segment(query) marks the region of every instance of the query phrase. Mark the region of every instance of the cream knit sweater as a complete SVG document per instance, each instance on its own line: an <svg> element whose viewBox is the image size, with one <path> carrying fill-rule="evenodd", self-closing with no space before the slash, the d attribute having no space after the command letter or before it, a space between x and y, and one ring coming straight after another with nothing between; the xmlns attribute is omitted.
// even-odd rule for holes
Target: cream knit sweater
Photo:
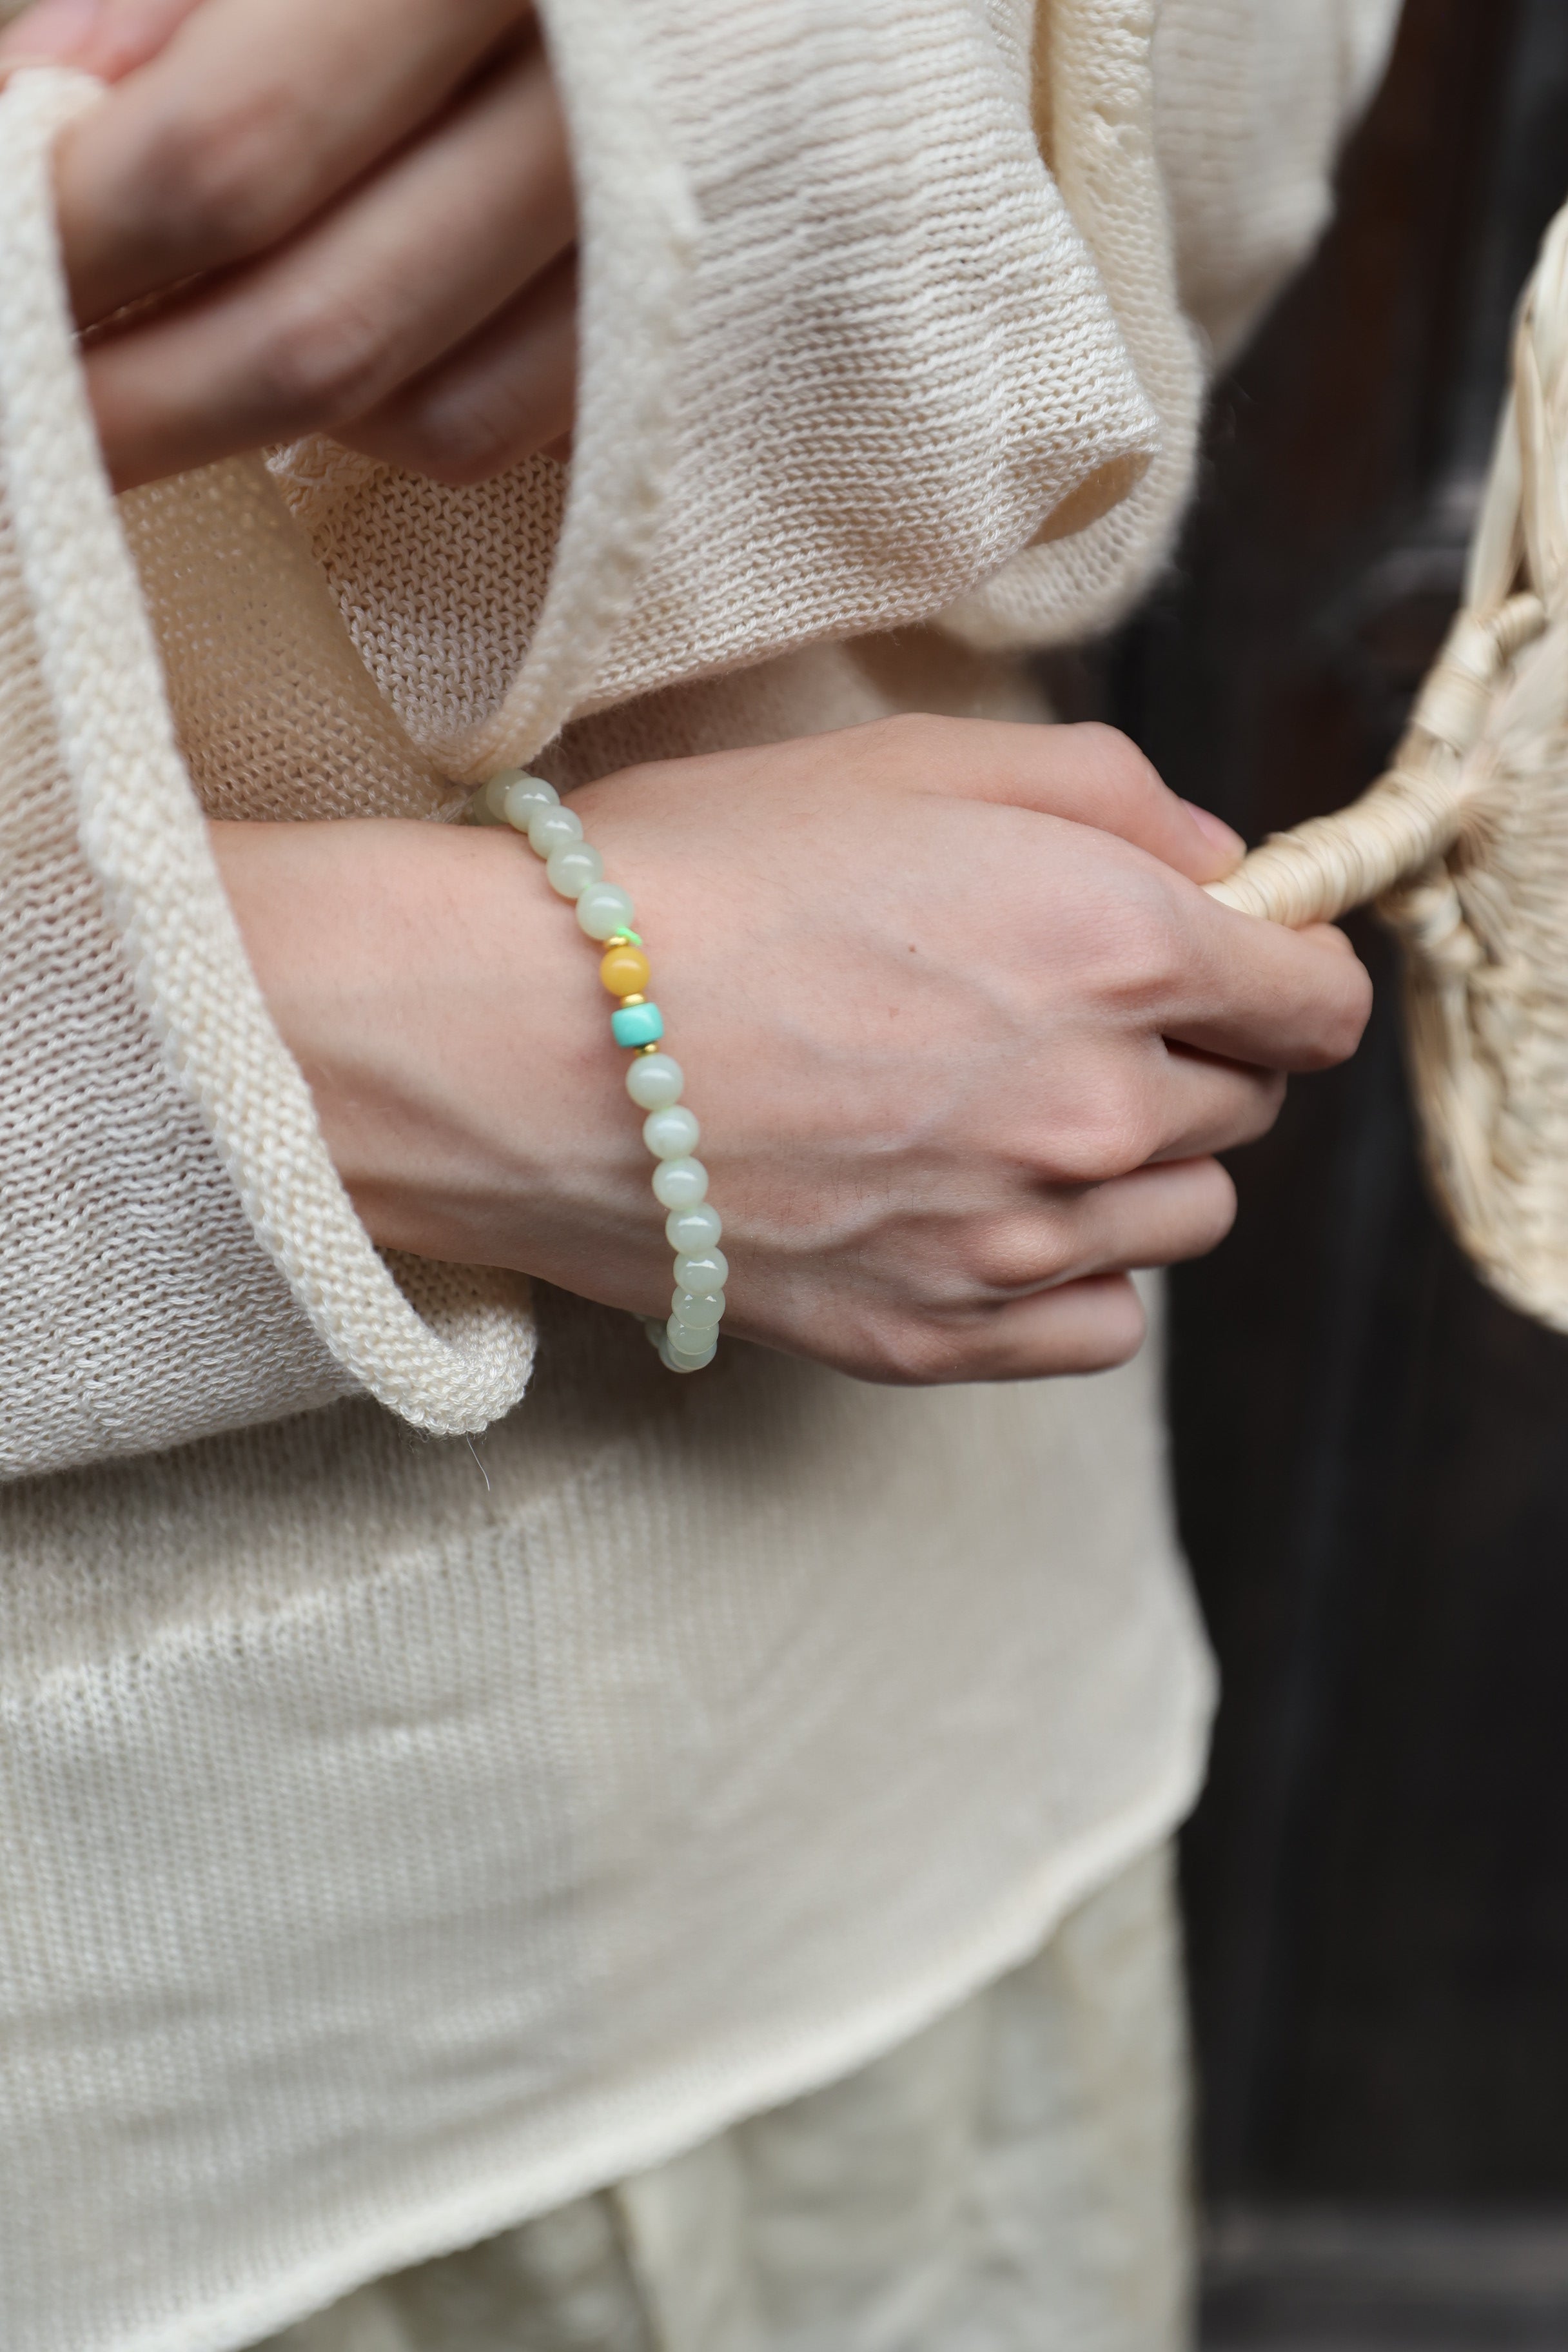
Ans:
<svg viewBox="0 0 1568 2352"><path fill-rule="evenodd" d="M1391 0L551 0L542 11L574 134L584 244L581 407L571 478L542 457L480 490L444 491L318 443L110 500L97 459L61 295L47 195L49 137L95 91L70 75L24 75L0 101L0 2270L5 2352L189 2352L243 2344L367 2276L542 2209L856 2064L1026 1953L1069 1904L1177 1818L1200 1772L1207 1672L1166 1532L1151 1364L1096 1383L901 1395L734 1346L700 1382L669 1382L631 1322L488 1272L383 1259L357 1223L249 971L206 845L203 815L454 814L463 782L517 758L570 784L630 759L780 738L910 705L1005 713L1035 708L1006 652L1073 636L1124 611L1165 552L1190 479L1206 334L1228 343L1318 225L1335 136L1383 49Z"/></svg>

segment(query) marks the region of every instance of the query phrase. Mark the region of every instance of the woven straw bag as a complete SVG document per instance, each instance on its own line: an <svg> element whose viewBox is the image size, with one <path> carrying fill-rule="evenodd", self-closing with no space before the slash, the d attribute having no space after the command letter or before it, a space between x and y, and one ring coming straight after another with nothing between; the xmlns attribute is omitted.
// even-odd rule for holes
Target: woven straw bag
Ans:
<svg viewBox="0 0 1568 2352"><path fill-rule="evenodd" d="M1510 383L1467 570L1463 607L1425 685L1390 770L1352 807L1269 839L1211 893L1230 907L1293 926L1331 919L1372 899L1403 942L1408 1054L1428 1170L1449 1222L1485 1278L1510 1305L1568 1332L1568 205L1550 227L1519 313Z"/></svg>

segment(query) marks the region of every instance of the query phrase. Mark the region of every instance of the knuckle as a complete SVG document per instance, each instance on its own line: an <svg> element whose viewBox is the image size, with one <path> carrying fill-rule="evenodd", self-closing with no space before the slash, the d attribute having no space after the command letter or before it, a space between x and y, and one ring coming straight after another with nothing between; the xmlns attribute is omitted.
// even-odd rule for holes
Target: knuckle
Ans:
<svg viewBox="0 0 1568 2352"><path fill-rule="evenodd" d="M860 1379L880 1385L931 1386L963 1379L967 1353L961 1335L935 1320L912 1314L887 1314L865 1325L839 1358L841 1368Z"/></svg>
<svg viewBox="0 0 1568 2352"><path fill-rule="evenodd" d="M1149 1160L1159 1141L1150 1101L1142 1086L1107 1076L1080 1116L1048 1137L1042 1155L1042 1172L1050 1180L1071 1185L1100 1185L1132 1172Z"/></svg>
<svg viewBox="0 0 1568 2352"><path fill-rule="evenodd" d="M329 428L363 414L384 390L389 344L384 324L374 310L336 289L297 289L288 306L268 321L258 356L258 370L273 409L297 430Z"/></svg>
<svg viewBox="0 0 1568 2352"><path fill-rule="evenodd" d="M1217 1160L1204 1161L1201 1172L1203 1185L1195 1220L1197 1244L1192 1255L1205 1255L1222 1242L1233 1228L1237 1212L1237 1195L1233 1179Z"/></svg>
<svg viewBox="0 0 1568 2352"><path fill-rule="evenodd" d="M1226 1237L1237 1216L1237 1192L1231 1178L1219 1161L1212 1157L1185 1163L1178 1173L1179 1189L1157 1215L1136 1262L1148 1265L1176 1265L1206 1255Z"/></svg>
<svg viewBox="0 0 1568 2352"><path fill-rule="evenodd" d="M1102 721L1084 721L1074 729L1079 750L1093 780L1097 794L1108 814L1114 814L1126 823L1156 801L1169 800L1169 790L1150 760L1135 743L1121 730Z"/></svg>
<svg viewBox="0 0 1568 2352"><path fill-rule="evenodd" d="M1111 1370L1131 1360L1141 1351L1147 1335L1147 1318L1142 1303L1130 1279L1107 1289L1093 1338L1087 1349L1081 1369L1086 1371Z"/></svg>
<svg viewBox="0 0 1568 2352"><path fill-rule="evenodd" d="M208 103L199 116L176 115L159 125L148 174L161 217L184 239L195 235L206 263L242 257L270 242L287 222L286 194L294 176L289 165L293 113L278 87L264 82Z"/></svg>
<svg viewBox="0 0 1568 2352"><path fill-rule="evenodd" d="M1254 1095L1254 1112L1245 1139L1254 1141L1268 1134L1277 1122L1287 1098L1288 1080L1284 1073L1267 1073L1257 1081Z"/></svg>
<svg viewBox="0 0 1568 2352"><path fill-rule="evenodd" d="M1069 1269L1072 1260L1068 1238L1053 1219L1037 1217L1026 1225L1010 1223L984 1228L969 1237L961 1255L960 1275L970 1292L993 1297L1011 1297L1055 1281Z"/></svg>
<svg viewBox="0 0 1568 2352"><path fill-rule="evenodd" d="M1104 1007L1138 1017L1166 1009L1191 977L1193 949L1189 925L1163 870L1153 863L1128 856L1118 859L1084 912L1081 932L1086 956L1092 960L1083 973L1089 993Z"/></svg>
<svg viewBox="0 0 1568 2352"><path fill-rule="evenodd" d="M943 738L952 722L922 712L896 712L868 722L863 730L868 749L896 770L925 763L941 751Z"/></svg>
<svg viewBox="0 0 1568 2352"><path fill-rule="evenodd" d="M1101 720L1079 721L1075 730L1079 748L1095 764L1107 782L1131 791L1165 790L1151 761L1123 731Z"/></svg>
<svg viewBox="0 0 1568 2352"><path fill-rule="evenodd" d="M1233 1112L1217 1131L1215 1148L1226 1150L1237 1149L1256 1142L1270 1132L1278 1119L1287 1096L1287 1081L1283 1074L1267 1073L1249 1079Z"/></svg>
<svg viewBox="0 0 1568 2352"><path fill-rule="evenodd" d="M1352 972L1347 967L1333 973L1336 985L1331 1000L1322 1006L1310 1048L1302 1057L1303 1066L1310 1070L1328 1070L1352 1058L1359 1047L1372 1008L1373 989L1370 977L1358 962Z"/></svg>
<svg viewBox="0 0 1568 2352"><path fill-rule="evenodd" d="M448 402L438 407L412 405L400 415L384 453L405 467L447 487L463 488L480 483L507 468L516 454L512 420L487 410L482 404Z"/></svg>
<svg viewBox="0 0 1568 2352"><path fill-rule="evenodd" d="M1358 961L1342 967L1341 977L1344 993L1336 1031L1330 1042L1332 1060L1337 1063L1350 1058L1359 1047L1373 1009L1373 985L1367 969Z"/></svg>

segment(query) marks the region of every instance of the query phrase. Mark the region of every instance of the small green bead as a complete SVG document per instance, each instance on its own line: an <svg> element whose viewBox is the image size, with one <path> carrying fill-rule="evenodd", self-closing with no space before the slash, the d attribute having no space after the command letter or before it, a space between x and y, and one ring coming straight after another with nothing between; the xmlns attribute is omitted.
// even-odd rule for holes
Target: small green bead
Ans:
<svg viewBox="0 0 1568 2352"><path fill-rule="evenodd" d="M634 1048L658 1042L665 1034L662 1015L657 1004L650 1001L637 1005L622 1005L611 1014L612 1032L616 1043L624 1047Z"/></svg>

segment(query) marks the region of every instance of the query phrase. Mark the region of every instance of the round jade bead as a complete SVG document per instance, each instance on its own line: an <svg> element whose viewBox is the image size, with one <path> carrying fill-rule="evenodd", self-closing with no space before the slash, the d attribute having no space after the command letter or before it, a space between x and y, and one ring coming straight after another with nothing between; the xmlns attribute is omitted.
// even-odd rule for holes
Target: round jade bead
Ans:
<svg viewBox="0 0 1568 2352"><path fill-rule="evenodd" d="M704 1201L694 1207L673 1210L666 1220L666 1234L671 1247L679 1255L695 1254L712 1250L721 1237L722 1227L720 1214L710 1202Z"/></svg>
<svg viewBox="0 0 1568 2352"><path fill-rule="evenodd" d="M674 1275L678 1288L697 1294L714 1294L723 1291L729 1270L728 1261L723 1253L715 1248L696 1255L682 1253L676 1255Z"/></svg>
<svg viewBox="0 0 1568 2352"><path fill-rule="evenodd" d="M506 823L526 834L533 817L546 808L558 805L559 797L552 786L519 771L508 772L504 791L499 795L499 812ZM487 789L487 800L494 793L494 783Z"/></svg>
<svg viewBox="0 0 1568 2352"><path fill-rule="evenodd" d="M585 842L579 841L552 849L546 862L546 877L552 887L566 899L576 899L584 890L601 878L603 868L601 855Z"/></svg>
<svg viewBox="0 0 1568 2352"><path fill-rule="evenodd" d="M716 1323L700 1329L672 1315L666 1327L666 1340L672 1355L684 1355L689 1360L694 1356L705 1363L721 1340Z"/></svg>
<svg viewBox="0 0 1568 2352"><path fill-rule="evenodd" d="M653 1172L652 1188L657 1198L668 1210L694 1206L705 1198L709 1181L708 1172L700 1161L692 1157L662 1161Z"/></svg>
<svg viewBox="0 0 1568 2352"><path fill-rule="evenodd" d="M651 980L651 968L646 953L639 948L624 943L609 949L601 961L599 973L601 982L609 993L618 998L636 992L646 992Z"/></svg>
<svg viewBox="0 0 1568 2352"><path fill-rule="evenodd" d="M724 1293L697 1293L677 1288L671 1297L671 1320L693 1331L715 1328L721 1318L725 1305Z"/></svg>
<svg viewBox="0 0 1568 2352"><path fill-rule="evenodd" d="M542 858L546 858L556 850L583 840L583 827L580 818L569 809L547 804L534 813L528 823L527 833L531 847Z"/></svg>
<svg viewBox="0 0 1568 2352"><path fill-rule="evenodd" d="M609 940L616 932L631 929L634 922L635 909L628 893L615 885L599 881L586 889L577 902L577 921L588 937L597 940Z"/></svg>
<svg viewBox="0 0 1568 2352"><path fill-rule="evenodd" d="M647 1111L666 1108L679 1101L684 1084L684 1074L679 1063L670 1055L660 1053L638 1056L631 1063L626 1076L626 1089L634 1103Z"/></svg>
<svg viewBox="0 0 1568 2352"><path fill-rule="evenodd" d="M699 1122L689 1109L679 1104L650 1112L643 1126L643 1139L649 1152L658 1160L666 1161L688 1157L694 1151L700 1139Z"/></svg>
<svg viewBox="0 0 1568 2352"><path fill-rule="evenodd" d="M658 1345L659 1359L668 1370L684 1374L698 1371L712 1361L717 1351L716 1341L709 1345L699 1353L688 1354L683 1349L678 1349L667 1336Z"/></svg>

